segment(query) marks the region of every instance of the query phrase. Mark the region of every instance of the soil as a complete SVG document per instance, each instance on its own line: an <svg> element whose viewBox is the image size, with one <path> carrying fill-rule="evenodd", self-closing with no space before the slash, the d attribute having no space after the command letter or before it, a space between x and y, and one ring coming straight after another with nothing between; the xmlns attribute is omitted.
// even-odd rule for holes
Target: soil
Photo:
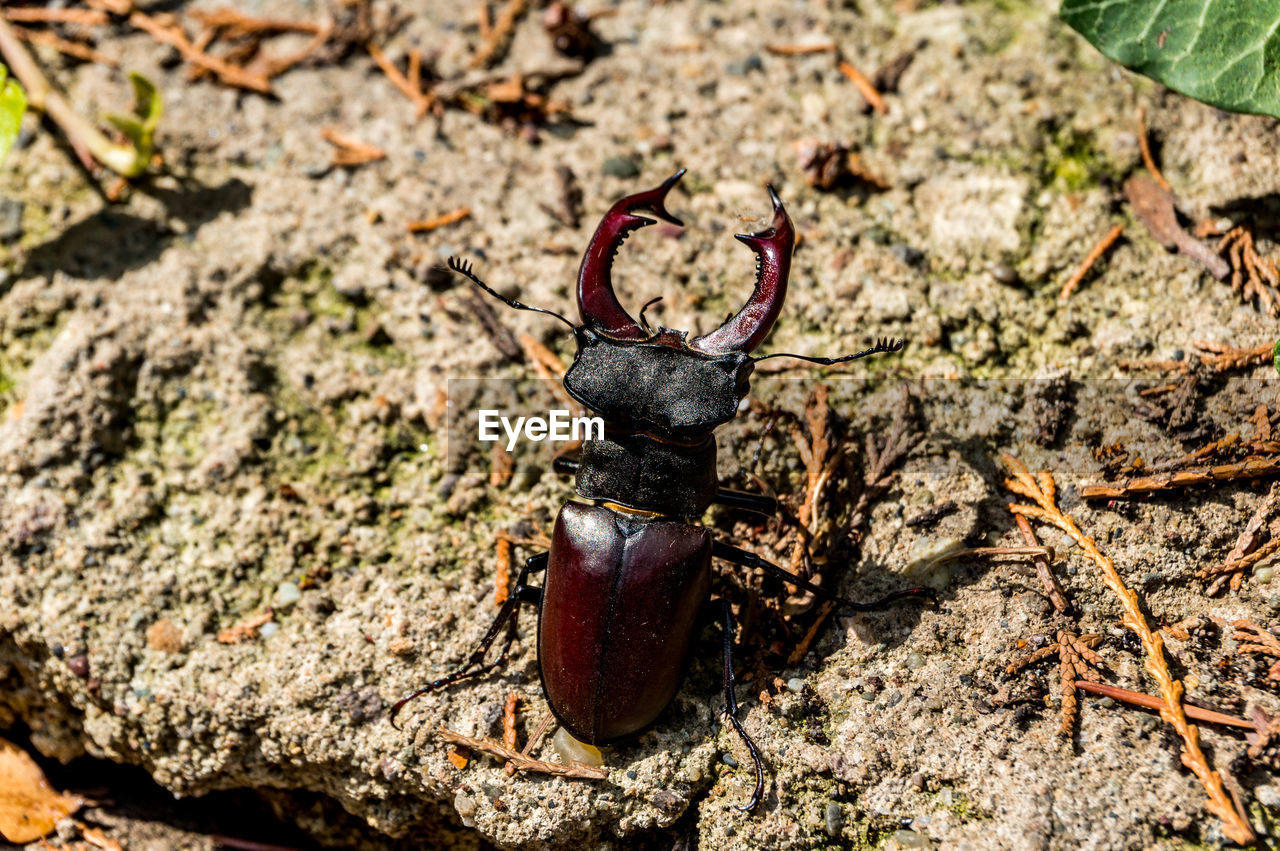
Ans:
<svg viewBox="0 0 1280 851"><path fill-rule="evenodd" d="M168 170L107 203L49 126L34 121L0 172L0 196L23 205L0 258L0 727L22 727L39 753L64 763L86 755L141 768L174 796L254 791L319 844L479 848L652 847L1144 848L1223 844L1203 791L1154 716L1085 695L1072 737L1060 738L1056 669L1041 669L1047 688L1019 704L1003 667L1060 628L1100 635L1108 682L1154 692L1097 571L1061 534L1044 531L1074 615L1055 614L1039 582L1015 559L922 563L956 545L1022 544L1006 503L1001 451L1056 474L1063 507L1107 550L1157 626L1201 614L1209 625L1166 651L1189 696L1236 713L1280 710L1263 663L1234 655L1233 620L1272 624L1280 607L1267 570L1212 598L1194 570L1223 560L1268 488L1246 480L1116 503L1082 501L1079 487L1107 478L1093 450L1120 442L1149 462L1178 456L1230 430L1252 435L1254 408L1277 401L1270 365L1200 381L1187 423L1139 390L1168 380L1124 362L1193 358L1197 339L1251 347L1277 338L1276 319L1151 238L1123 201L1123 179L1141 168L1136 109L1145 104L1155 151L1188 223L1219 215L1256 228L1262 254L1274 253L1280 139L1274 119L1223 114L1120 71L1054 18L1051 2L619 2L592 23L608 51L548 89L567 108L543 125L501 124L456 107L420 118L364 52L276 77L271 98L191 79L172 51L122 24L101 32L118 69L40 57L86 116L127 108L126 69L155 81L166 109L157 138ZM861 600L924 581L938 590L939 604L832 616L799 663L786 660L817 614L759 599L760 579L725 567L715 586L739 611L739 717L765 756L765 797L754 813L738 812L754 782L749 752L721 720L719 631L698 638L683 689L653 729L606 754L606 782L516 773L478 754L460 771L433 730L500 738L505 695L519 694L521 742L544 713L530 616L502 671L416 700L395 729L385 708L467 657L494 615L495 534L545 535L571 484L547 470L548 446L519 445L510 479L491 485L492 451L448 434L450 383L466 379L513 403L543 391L521 334L571 360L573 339L555 319L494 307L502 333L478 320L471 287L439 266L456 254L505 295L571 315L576 265L601 215L618 197L654 186L680 167L690 171L667 205L688 226L641 231L618 254L614 275L622 301L669 327L704 333L747 297L752 258L729 236L765 225L772 183L801 233L785 310L763 350L835 355L901 336L906 350L832 370L757 374L752 397L797 417L816 383L827 382L844 455L825 501L831 525L849 524L871 438L883 437L904 391L913 396L920 439L824 581ZM803 464L787 425L758 406L721 430L719 469L730 485L802 494ZM475 3L446 0L417 6L384 41L393 62L418 48L442 75L459 73L480 41ZM1254 825L1266 835L1280 805L1280 785L1235 731L1200 727L1215 768L1231 771ZM866 74L912 50L886 114L869 111L830 53L776 56L766 46L829 41ZM886 187L856 179L826 191L807 184L795 142L846 145ZM564 69L535 11L521 19L498 73ZM786 527L719 510L707 517L715 533L764 550ZM387 152L368 165L334 169L320 131L331 127ZM1126 234L1065 303L1057 292L1090 248L1117 222ZM244 13L314 21L324 11L311 3L248 2ZM563 166L583 192L581 221L557 214ZM122 814L112 836L149 848L144 819ZM406 225L466 206L468 218L416 235Z"/></svg>

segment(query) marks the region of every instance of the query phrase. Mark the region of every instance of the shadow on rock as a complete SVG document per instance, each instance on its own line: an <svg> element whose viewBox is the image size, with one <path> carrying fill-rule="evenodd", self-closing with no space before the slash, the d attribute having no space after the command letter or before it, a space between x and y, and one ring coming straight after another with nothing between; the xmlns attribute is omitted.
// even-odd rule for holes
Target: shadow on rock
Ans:
<svg viewBox="0 0 1280 851"><path fill-rule="evenodd" d="M155 259L173 241L175 234L167 223L106 207L72 226L53 239L31 250L17 275L18 279L60 271L78 278L115 278L130 270L140 268ZM190 179L182 181L178 189L166 189L155 186L139 186L138 190L158 200L165 206L170 218L180 221L187 226L189 234L224 212L233 212L248 206L252 197L252 186L237 178L232 178L217 186L206 186Z"/></svg>

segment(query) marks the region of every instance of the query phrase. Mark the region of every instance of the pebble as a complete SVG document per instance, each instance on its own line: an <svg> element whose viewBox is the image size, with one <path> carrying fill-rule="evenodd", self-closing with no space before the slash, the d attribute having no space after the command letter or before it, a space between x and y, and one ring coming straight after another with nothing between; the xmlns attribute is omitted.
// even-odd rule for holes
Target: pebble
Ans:
<svg viewBox="0 0 1280 851"><path fill-rule="evenodd" d="M16 240L22 236L23 232L22 222L25 206L23 202L10 199L0 199L0 242L10 242Z"/></svg>
<svg viewBox="0 0 1280 851"><path fill-rule="evenodd" d="M906 659L906 664L909 669L913 670L917 670L923 667L927 661L923 654L916 652L910 652Z"/></svg>
<svg viewBox="0 0 1280 851"><path fill-rule="evenodd" d="M932 847L928 836L911 830L897 830L892 833L884 848L919 849L927 849Z"/></svg>
<svg viewBox="0 0 1280 851"><path fill-rule="evenodd" d="M923 774L918 771L911 776L910 781L911 786L917 791L923 791L925 787L925 780Z"/></svg>
<svg viewBox="0 0 1280 851"><path fill-rule="evenodd" d="M1274 569L1271 567L1261 567L1254 570L1254 576L1257 581L1262 584L1268 584L1271 582L1274 575Z"/></svg>
<svg viewBox="0 0 1280 851"><path fill-rule="evenodd" d="M737 761L733 758L731 754L723 753L720 758L723 763L731 768L739 767Z"/></svg>
<svg viewBox="0 0 1280 851"><path fill-rule="evenodd" d="M836 838L840 835L844 825L844 816L842 808L836 802L829 802L826 806L824 814L824 824L825 830L829 837Z"/></svg>
<svg viewBox="0 0 1280 851"><path fill-rule="evenodd" d="M67 668L76 676L82 678L87 678L90 670L89 661L86 654L78 654L66 659Z"/></svg>
<svg viewBox="0 0 1280 851"><path fill-rule="evenodd" d="M267 639L273 636L279 632L279 627L275 622L270 622L263 625L259 628L259 634L263 639Z"/></svg>
<svg viewBox="0 0 1280 851"><path fill-rule="evenodd" d="M477 808L475 802L465 790L459 790L455 796L454 803L455 808L463 824L468 827L473 827L475 823L474 817Z"/></svg>
<svg viewBox="0 0 1280 851"><path fill-rule="evenodd" d="M281 608L287 608L296 604L301 597L301 591L294 582L288 581L279 585L276 591L275 598L276 605Z"/></svg>
<svg viewBox="0 0 1280 851"><path fill-rule="evenodd" d="M606 158L602 165L602 170L605 175L626 179L632 179L639 176L641 170L631 158L620 156Z"/></svg>
<svg viewBox="0 0 1280 851"><path fill-rule="evenodd" d="M999 283L1007 285L1014 285L1019 282L1020 277L1016 269L1008 263L996 263L992 265L990 270L993 278Z"/></svg>
<svg viewBox="0 0 1280 851"><path fill-rule="evenodd" d="M805 680L801 678L792 678L787 681L787 689L794 693L801 693L805 686Z"/></svg>
<svg viewBox="0 0 1280 851"><path fill-rule="evenodd" d="M901 261L908 266L915 267L920 265L925 260L925 255L923 251L912 246L899 243L891 246L890 251Z"/></svg>

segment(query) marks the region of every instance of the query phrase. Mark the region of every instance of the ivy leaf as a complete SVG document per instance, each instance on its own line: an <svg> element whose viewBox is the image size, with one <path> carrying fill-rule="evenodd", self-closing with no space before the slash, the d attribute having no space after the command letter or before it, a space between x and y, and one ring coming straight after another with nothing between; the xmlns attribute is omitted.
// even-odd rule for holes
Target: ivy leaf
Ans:
<svg viewBox="0 0 1280 851"><path fill-rule="evenodd" d="M140 74L131 71L129 77L133 85L135 98L134 114L130 116L109 115L105 118L129 139L134 149L134 160L131 167L121 172L127 176L135 176L142 173L151 162L154 146L154 135L162 113L162 103L158 91L152 83Z"/></svg>
<svg viewBox="0 0 1280 851"><path fill-rule="evenodd" d="M1273 362L1278 372L1280 372L1280 340L1277 341L1273 349Z"/></svg>
<svg viewBox="0 0 1280 851"><path fill-rule="evenodd" d="M25 93L16 80L8 79L7 67L0 63L0 163L4 160L16 140L19 133L21 119L27 105Z"/></svg>
<svg viewBox="0 0 1280 851"><path fill-rule="evenodd" d="M1180 93L1229 111L1269 115L1280 118L1280 4L1272 0L1062 0L1059 16L1109 58Z"/></svg>

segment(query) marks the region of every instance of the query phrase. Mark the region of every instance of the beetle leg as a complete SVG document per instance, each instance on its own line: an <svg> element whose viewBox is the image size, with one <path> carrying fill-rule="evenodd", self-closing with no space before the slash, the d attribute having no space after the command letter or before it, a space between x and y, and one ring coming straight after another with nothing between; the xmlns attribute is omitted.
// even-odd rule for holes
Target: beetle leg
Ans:
<svg viewBox="0 0 1280 851"><path fill-rule="evenodd" d="M548 552L529 557L517 578L515 590L504 603L493 623L464 665L446 676L436 680L395 703L390 709L389 716L393 726L399 729L396 720L399 711L409 702L426 693L449 686L460 681L484 675L496 669L505 661L506 655L515 636L515 628L518 618L519 604L530 601L536 605L541 603L541 589L527 584L528 576L546 569L549 557ZM506 637L496 659L488 664L483 661L504 626L508 628Z"/></svg>
<svg viewBox="0 0 1280 851"><path fill-rule="evenodd" d="M714 541L712 549L713 556L747 567L760 568L791 585L837 602L840 606L858 611L873 611L883 609L893 602L904 599L918 599L936 602L937 594L933 589L925 587L915 587L894 592L870 603L859 603L833 593L829 590L808 582L753 553L720 541Z"/></svg>
<svg viewBox="0 0 1280 851"><path fill-rule="evenodd" d="M567 456L557 456L553 461L552 468L555 473L563 475L576 475L580 467L580 460L575 457L571 457Z"/></svg>
<svg viewBox="0 0 1280 851"><path fill-rule="evenodd" d="M755 808L763 797L764 779L762 758L756 745L746 732L737 716L739 708L735 694L736 679L733 670L734 623L730 605L726 599L719 600L723 630L723 666L725 701L725 715L736 732L742 739L751 754L754 764L756 783L751 797L747 804L736 809L747 812Z"/></svg>
<svg viewBox="0 0 1280 851"><path fill-rule="evenodd" d="M778 510L778 502L776 498L767 495L727 488L719 488L714 499L715 503L758 513L769 516L775 515Z"/></svg>

